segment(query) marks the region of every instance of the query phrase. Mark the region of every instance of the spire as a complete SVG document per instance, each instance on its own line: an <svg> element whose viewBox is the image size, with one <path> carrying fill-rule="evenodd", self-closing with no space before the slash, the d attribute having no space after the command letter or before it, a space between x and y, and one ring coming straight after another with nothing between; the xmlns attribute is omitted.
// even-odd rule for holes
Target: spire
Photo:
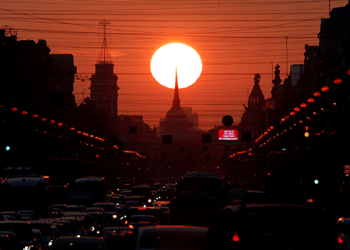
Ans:
<svg viewBox="0 0 350 250"><path fill-rule="evenodd" d="M180 106L179 92L178 85L177 67L176 66L175 73L175 86L174 93L173 106Z"/></svg>
<svg viewBox="0 0 350 250"><path fill-rule="evenodd" d="M103 26L103 39L102 46L98 62L100 64L112 64L112 60L111 60L109 51L107 46L106 33L106 26L110 24L112 24L111 23L105 20L104 20L99 23L99 24Z"/></svg>

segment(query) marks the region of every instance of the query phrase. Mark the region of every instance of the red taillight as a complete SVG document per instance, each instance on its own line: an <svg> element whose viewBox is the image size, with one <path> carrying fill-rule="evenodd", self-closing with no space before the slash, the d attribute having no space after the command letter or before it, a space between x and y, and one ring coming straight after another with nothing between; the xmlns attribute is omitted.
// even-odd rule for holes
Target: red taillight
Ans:
<svg viewBox="0 0 350 250"><path fill-rule="evenodd" d="M129 224L128 223L127 219L126 221L125 219L125 225Z"/></svg>
<svg viewBox="0 0 350 250"><path fill-rule="evenodd" d="M340 236L342 235L338 235L338 244L343 244L344 242L342 237Z"/></svg>
<svg viewBox="0 0 350 250"><path fill-rule="evenodd" d="M141 221L138 223L143 224L149 224L151 222L145 221Z"/></svg>
<svg viewBox="0 0 350 250"><path fill-rule="evenodd" d="M131 229L134 229L134 226L133 225L129 225L130 230Z"/></svg>
<svg viewBox="0 0 350 250"><path fill-rule="evenodd" d="M237 231L236 231L233 236L232 239L234 242L239 242L240 240L239 236Z"/></svg>

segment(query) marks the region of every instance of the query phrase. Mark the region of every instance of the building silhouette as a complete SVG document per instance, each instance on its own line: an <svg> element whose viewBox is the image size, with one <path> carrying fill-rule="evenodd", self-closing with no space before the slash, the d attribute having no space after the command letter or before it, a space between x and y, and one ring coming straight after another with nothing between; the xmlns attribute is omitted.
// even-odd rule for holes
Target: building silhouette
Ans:
<svg viewBox="0 0 350 250"><path fill-rule="evenodd" d="M160 118L159 133L161 138L167 138L163 136L171 137L171 140L175 142L190 140L193 138L194 125L193 119L189 119L185 111L180 105L179 91L178 84L177 72L176 70L175 79L175 85L173 103L171 109L167 111L165 118Z"/></svg>
<svg viewBox="0 0 350 250"><path fill-rule="evenodd" d="M73 93L74 76L76 72L73 55L69 54L50 54L50 49L47 45L45 40L41 39L36 42L32 40L17 40L17 33L9 27L0 30L0 71L1 75L0 94L0 105L14 107L38 114L48 116L50 115L59 121L63 121L70 120L70 115L76 106L75 99Z"/></svg>
<svg viewBox="0 0 350 250"><path fill-rule="evenodd" d="M261 78L259 74L255 74L254 79L254 85L248 100L248 104L247 108L244 104L245 111L242 115L241 121L239 125L240 125L241 129L241 136L243 141L249 141L254 139L262 133L266 125L266 120L265 99L259 84Z"/></svg>
<svg viewBox="0 0 350 250"><path fill-rule="evenodd" d="M91 98L94 103L98 109L105 111L107 115L111 120L116 122L118 118L118 92L119 88L117 84L118 77L114 72L114 65L110 57L109 51L107 47L106 34L105 29L109 22L104 20L100 23L104 28L104 34L100 56L95 66L95 73L90 77L91 83Z"/></svg>

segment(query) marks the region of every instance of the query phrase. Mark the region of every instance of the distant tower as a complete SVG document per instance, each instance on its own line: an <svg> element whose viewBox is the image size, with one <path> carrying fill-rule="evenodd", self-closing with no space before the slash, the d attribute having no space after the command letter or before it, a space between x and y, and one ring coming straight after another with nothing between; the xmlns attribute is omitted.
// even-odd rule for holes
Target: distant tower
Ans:
<svg viewBox="0 0 350 250"><path fill-rule="evenodd" d="M240 124L245 132L250 132L253 140L264 131L265 125L265 118L266 114L265 107L265 100L259 84L261 78L260 74L254 74L254 85L249 97L248 102L248 108L244 104L245 110L242 116Z"/></svg>
<svg viewBox="0 0 350 250"><path fill-rule="evenodd" d="M114 65L110 57L110 53L107 47L106 34L106 26L111 23L103 19L99 24L103 26L103 39L102 46L99 58L95 66L95 74L92 75L91 80L91 99L95 102L98 109L101 109L107 112L108 116L111 120L117 119L118 115L118 92L119 88L117 84L118 76L113 72Z"/></svg>
<svg viewBox="0 0 350 250"><path fill-rule="evenodd" d="M175 86L174 93L173 104L170 110L166 114L166 118L161 118L159 127L161 136L166 135L172 135L172 140L176 142L190 140L193 136L193 122L188 118L186 113L180 105L179 91L178 84L177 69L175 75Z"/></svg>

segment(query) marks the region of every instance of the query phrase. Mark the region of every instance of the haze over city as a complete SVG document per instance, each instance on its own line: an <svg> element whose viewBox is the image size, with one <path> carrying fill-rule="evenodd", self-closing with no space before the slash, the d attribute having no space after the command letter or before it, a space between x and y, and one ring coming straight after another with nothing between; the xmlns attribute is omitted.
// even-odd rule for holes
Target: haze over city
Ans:
<svg viewBox="0 0 350 250"><path fill-rule="evenodd" d="M180 90L181 106L191 106L194 112L199 114L199 127L204 130L208 130L221 123L222 116L232 115L235 125L239 122L253 85L253 75L258 72L262 77L260 85L265 97L270 99L274 67L278 62L281 67L281 79L285 78L291 64L303 64L305 44L317 45L321 18L329 18L329 9L346 5L347 0L281 1L264 1L260 0L240 1L127 1L65 1L2 1L0 12L1 23L16 30L18 39L25 40L45 39L53 54L73 54L78 76L75 81L74 88L75 99L78 104L89 95L90 78L101 49L103 29L99 22L105 19L111 23L107 27L107 45L114 65L114 71L118 75L119 97L118 104L119 114L142 115L145 122L151 126L159 125L159 121L171 106L173 91L160 85L152 76L150 70L150 61L156 50L167 43L180 42L192 47L200 54L203 64L202 73L196 83L185 89Z"/></svg>

